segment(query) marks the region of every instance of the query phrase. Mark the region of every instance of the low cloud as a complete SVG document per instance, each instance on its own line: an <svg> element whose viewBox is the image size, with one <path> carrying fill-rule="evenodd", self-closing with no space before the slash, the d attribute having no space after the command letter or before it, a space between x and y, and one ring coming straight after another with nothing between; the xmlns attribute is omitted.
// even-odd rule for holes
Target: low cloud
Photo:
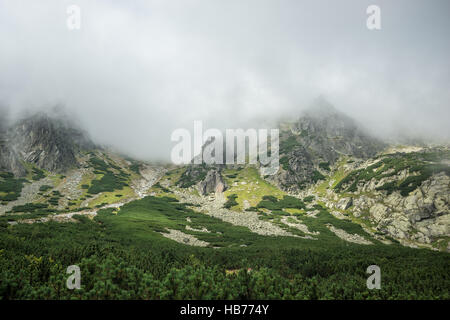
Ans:
<svg viewBox="0 0 450 320"><path fill-rule="evenodd" d="M191 130L194 120L203 120L206 126L224 129L245 126L257 126L283 117L294 118L318 96L322 95L337 108L366 125L373 133L383 137L390 137L399 133L450 140L449 109L450 93L450 41L448 16L450 5L448 1L376 1L381 8L382 30L370 31L366 28L366 9L371 1L279 1L257 0L231 1L205 0L135 1L131 2L79 0L74 2L81 8L81 30L68 31L66 9L73 1L54 1L41 2L31 1L0 1L0 102L16 115L24 111L63 105L88 130L96 141L115 146L121 150L145 159L169 159L171 146L170 133L181 126Z"/></svg>

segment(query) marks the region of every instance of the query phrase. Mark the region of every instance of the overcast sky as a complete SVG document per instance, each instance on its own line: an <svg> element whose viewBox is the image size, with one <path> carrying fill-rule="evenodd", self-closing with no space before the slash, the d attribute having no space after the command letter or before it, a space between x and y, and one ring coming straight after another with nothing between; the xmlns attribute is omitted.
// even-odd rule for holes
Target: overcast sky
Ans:
<svg viewBox="0 0 450 320"><path fill-rule="evenodd" d="M169 158L171 145L170 134L175 128L184 127L192 130L193 120L203 120L208 127L234 128L251 123L256 128L263 123L262 119L273 120L282 115L293 119L315 98L321 94L333 105L366 125L375 134L387 136L400 129L404 132L450 139L450 97L450 1L378 0L303 1L299 0L188 0L102 1L98 0L44 1L0 0L0 105L8 107L13 115L25 109L36 109L61 104L77 117L97 142L112 144L125 151L144 158ZM373 3L381 8L381 30L368 30L366 26L366 9ZM75 4L81 8L81 30L67 29L67 6Z"/></svg>

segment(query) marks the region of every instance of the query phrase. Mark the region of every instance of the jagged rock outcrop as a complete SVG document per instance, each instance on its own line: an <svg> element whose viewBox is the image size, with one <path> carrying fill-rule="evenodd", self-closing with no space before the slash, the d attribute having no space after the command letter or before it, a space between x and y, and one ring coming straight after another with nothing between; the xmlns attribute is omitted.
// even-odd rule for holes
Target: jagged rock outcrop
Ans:
<svg viewBox="0 0 450 320"><path fill-rule="evenodd" d="M285 190L297 190L320 179L324 172L319 167L319 163L327 163L332 166L343 154L363 159L371 157L383 149L387 145L366 133L354 120L337 110L323 99L318 99L313 107L304 112L297 122L281 125L282 131L280 141L280 162L283 169L278 172L277 176L272 179Z"/></svg>
<svg viewBox="0 0 450 320"><path fill-rule="evenodd" d="M323 160L333 163L342 155L350 155L359 158L367 158L373 156L378 152L382 150L386 145L377 139L372 137L361 128L353 119L336 109L325 100L319 99L313 107L305 111L299 120L292 127L292 132L301 136L302 145L306 148L313 154L320 156Z"/></svg>
<svg viewBox="0 0 450 320"><path fill-rule="evenodd" d="M355 193L353 198L342 198L328 202L328 206L351 211L355 217L367 217L378 231L398 239L427 244L431 244L437 239L450 236L450 177L444 172L440 172L423 181L420 186L405 196L398 191L387 194L383 191L377 191L377 187L386 183L385 179L375 183L374 179L361 185ZM389 178L389 181L403 181L409 175L402 171L397 175ZM351 199L351 206L348 204Z"/></svg>
<svg viewBox="0 0 450 320"><path fill-rule="evenodd" d="M215 192L220 193L226 190L227 186L225 181L222 176L221 172L223 167L222 165L218 166L211 166L191 164L186 169L179 180L178 179L177 185L184 188L194 186L197 188L202 195L206 195L210 193Z"/></svg>
<svg viewBox="0 0 450 320"><path fill-rule="evenodd" d="M345 210L349 209L353 204L353 198L351 197L347 198L344 198L340 199L336 206L338 209Z"/></svg>
<svg viewBox="0 0 450 320"><path fill-rule="evenodd" d="M218 193L222 193L226 188L226 184L222 176L219 171L213 169L213 170L208 171L208 172L204 180L199 183L199 187L200 191L203 195L206 195L213 192Z"/></svg>
<svg viewBox="0 0 450 320"><path fill-rule="evenodd" d="M90 140L85 133L74 126L67 120L55 118L43 113L39 113L21 120L3 130L3 134L0 134L2 142L0 146L2 152L0 158L0 164L4 170L10 171L19 176L23 175L26 171L20 162L23 161L33 164L40 168L53 172L64 172L73 167L78 165L76 157L81 150L86 150L93 149L95 146Z"/></svg>
<svg viewBox="0 0 450 320"><path fill-rule="evenodd" d="M20 161L18 156L11 147L7 134L7 127L6 122L4 118L0 116L0 170L3 170L11 172L17 176L23 176L26 172L25 168Z"/></svg>
<svg viewBox="0 0 450 320"><path fill-rule="evenodd" d="M202 153L194 157L177 183L178 186L185 187L196 186L199 191L203 196L213 192L220 193L226 190L227 187L221 173L224 166L223 164L206 164L203 160L203 154L206 148L214 142L215 138L209 138L202 147Z"/></svg>
<svg viewBox="0 0 450 320"><path fill-rule="evenodd" d="M377 204L370 210L371 214L378 223L380 229L386 228L388 232L400 238L407 238L421 242L430 243L436 237L448 236L450 233L450 178L444 173L439 173L431 177L422 183L421 186L412 192L407 197L403 197L397 192L393 193L384 199L382 204Z"/></svg>
<svg viewBox="0 0 450 320"><path fill-rule="evenodd" d="M287 162L286 168L287 166L287 170L279 170L277 174L273 178L280 186L286 189L292 188L297 189L299 185L305 182L310 183L312 182L311 178L313 173L315 169L313 158L311 154L302 146L298 146L286 156L281 155L282 159Z"/></svg>

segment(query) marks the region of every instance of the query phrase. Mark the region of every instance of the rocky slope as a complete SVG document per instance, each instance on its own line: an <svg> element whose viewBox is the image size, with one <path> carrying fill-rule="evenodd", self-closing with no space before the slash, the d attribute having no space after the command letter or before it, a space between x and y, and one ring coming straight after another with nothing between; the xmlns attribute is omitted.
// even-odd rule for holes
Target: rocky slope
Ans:
<svg viewBox="0 0 450 320"><path fill-rule="evenodd" d="M299 119L294 122L281 124L280 151L280 157L281 169L272 181L285 190L297 190L302 189L307 185L315 182L322 177L329 165L333 165L341 156L346 155L364 159L374 156L386 147L384 143L369 135L351 118L337 110L323 99L319 99L314 106L303 112Z"/></svg>
<svg viewBox="0 0 450 320"><path fill-rule="evenodd" d="M46 114L39 114L20 120L8 128L4 134L4 139L9 154L5 154L2 158L3 167L19 174L24 172L17 167L17 162L23 161L37 166L38 168L53 172L64 172L78 165L76 157L80 151L93 149L95 146L86 135L67 120L54 118Z"/></svg>
<svg viewBox="0 0 450 320"><path fill-rule="evenodd" d="M438 248L447 249L450 232L450 168L449 163L450 153L448 148L425 148L411 152L388 154L367 161L344 163L334 169L341 177L340 181L330 178L315 189L324 196L321 200L325 202L327 207L337 210L337 214L347 214L367 224L378 234L388 235L408 245L428 245Z"/></svg>
<svg viewBox="0 0 450 320"><path fill-rule="evenodd" d="M7 126L3 124L0 128L0 214L61 214L65 212L98 208L139 198L146 196L146 190L158 180L162 170L158 167L153 168L144 163L130 159L126 159L94 144L84 132L65 118L40 113L22 119Z"/></svg>
<svg viewBox="0 0 450 320"><path fill-rule="evenodd" d="M324 168L334 164L341 156L346 155L364 159L374 156L386 147L384 143L369 135L351 118L337 110L323 99L319 99L313 106L302 113L297 121L291 122L284 122L280 124L280 169L276 175L267 177L271 182L288 191L298 191L315 182L328 172ZM189 182L194 182L202 194L209 194L217 189L226 190L222 173L223 165L204 165L190 165L184 174L179 185L190 186ZM205 144L204 149L211 141L210 141Z"/></svg>
<svg viewBox="0 0 450 320"><path fill-rule="evenodd" d="M366 134L353 120L322 101L318 106L305 112L297 121L281 124L280 155L280 170L275 176L261 176L257 165L227 165L193 164L177 167L151 165L123 157L95 146L85 134L69 122L42 114L22 120L10 126L0 126L0 214L15 215L27 214L27 222L52 220L51 215L62 221L74 221L71 217L78 212L90 216L102 208L120 208L123 204L150 195L174 197L195 206L195 210L265 236L286 236L312 240L320 239L330 233L347 242L366 245L399 241L404 245L425 247L450 251L450 209L450 152L448 148L398 147L389 146ZM171 232L178 241L185 236ZM321 221L323 229L314 220Z"/></svg>
<svg viewBox="0 0 450 320"><path fill-rule="evenodd" d="M0 169L12 172L17 176L23 176L26 171L23 165L20 163L18 155L14 151L10 142L10 140L7 134L8 127L4 118L0 116Z"/></svg>
<svg viewBox="0 0 450 320"><path fill-rule="evenodd" d="M197 155L186 168L179 180L177 185L184 188L195 186L198 191L203 195L207 195L213 192L222 192L226 190L227 186L222 175L222 171L225 166L220 164L214 165L203 163L201 155ZM209 139L202 147L202 154L209 145L214 142L214 139ZM195 163L201 163L200 165Z"/></svg>

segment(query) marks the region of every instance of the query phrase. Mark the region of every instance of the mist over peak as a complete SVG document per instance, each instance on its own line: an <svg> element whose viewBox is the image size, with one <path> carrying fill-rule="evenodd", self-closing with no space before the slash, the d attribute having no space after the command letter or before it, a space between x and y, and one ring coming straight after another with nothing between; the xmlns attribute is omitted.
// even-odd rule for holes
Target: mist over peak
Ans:
<svg viewBox="0 0 450 320"><path fill-rule="evenodd" d="M382 30L370 31L366 28L366 3L354 0L341 1L337 3L321 1L260 1L248 0L244 6L240 2L196 1L192 2L180 1L137 1L133 4L99 2L82 0L76 3L82 11L81 30L69 31L66 23L68 2L54 1L43 3L6 1L0 4L0 36L3 40L0 55L0 103L9 108L12 118L18 118L26 110L32 113L48 106L64 105L70 119L79 119L79 126L86 129L99 144L109 145L141 159L154 160L167 160L172 146L170 135L177 128L192 128L193 120L202 120L209 128L271 127L281 118L297 118L320 94L336 108L365 126L370 133L384 139L400 136L446 141L450 140L450 107L450 67L449 63L450 41L447 36L449 3L441 0L429 7L420 1L382 2Z"/></svg>

